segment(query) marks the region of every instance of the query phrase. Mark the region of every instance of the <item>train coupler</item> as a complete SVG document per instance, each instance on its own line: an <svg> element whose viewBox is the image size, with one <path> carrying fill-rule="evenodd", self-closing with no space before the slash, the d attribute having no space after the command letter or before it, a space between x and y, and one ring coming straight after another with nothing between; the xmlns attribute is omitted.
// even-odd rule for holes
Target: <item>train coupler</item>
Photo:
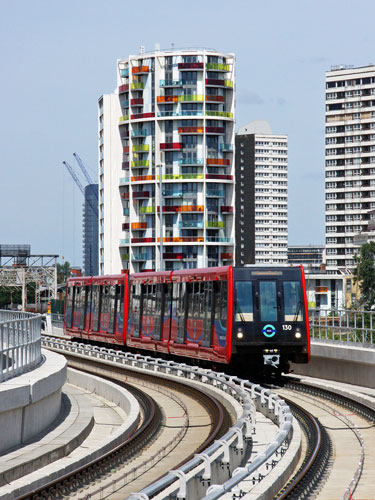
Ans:
<svg viewBox="0 0 375 500"><path fill-rule="evenodd" d="M269 365L275 368L279 368L280 362L280 353L278 349L267 349L263 350L263 355L264 365Z"/></svg>

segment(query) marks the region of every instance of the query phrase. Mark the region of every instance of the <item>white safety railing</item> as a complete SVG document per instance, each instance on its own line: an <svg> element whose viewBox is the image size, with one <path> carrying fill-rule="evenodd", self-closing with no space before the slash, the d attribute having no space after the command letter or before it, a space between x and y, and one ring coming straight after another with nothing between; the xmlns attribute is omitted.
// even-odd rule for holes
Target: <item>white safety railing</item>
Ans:
<svg viewBox="0 0 375 500"><path fill-rule="evenodd" d="M309 315L310 335L312 340L322 341L345 342L364 345L370 348L375 348L375 311L343 310L333 310L309 309Z"/></svg>
<svg viewBox="0 0 375 500"><path fill-rule="evenodd" d="M0 310L0 382L3 382L14 377L22 374L32 369L40 363L42 359L41 348L41 315L31 313Z"/></svg>
<svg viewBox="0 0 375 500"><path fill-rule="evenodd" d="M174 362L136 354L108 349L44 336L43 345L52 349L65 351L92 358L101 359L122 365L135 370L144 370L169 376L176 376L188 383L201 383L206 385L208 391L219 391L234 399L241 405L242 413L237 421L226 434L177 470L173 470L161 479L145 488L141 492L132 494L129 499L147 499L164 490L168 490L168 497L189 498L189 489L194 489L194 497L213 500L232 490L236 491L240 482L247 478L254 485L265 477L255 471L268 462L274 467L281 460L291 441L293 435L292 414L287 404L273 392L260 386L236 377ZM278 430L272 441L261 455L257 456L253 462L247 464L246 457L252 445L252 436L256 429L256 414L257 410L268 417L278 426ZM83 498L90 498L89 494Z"/></svg>

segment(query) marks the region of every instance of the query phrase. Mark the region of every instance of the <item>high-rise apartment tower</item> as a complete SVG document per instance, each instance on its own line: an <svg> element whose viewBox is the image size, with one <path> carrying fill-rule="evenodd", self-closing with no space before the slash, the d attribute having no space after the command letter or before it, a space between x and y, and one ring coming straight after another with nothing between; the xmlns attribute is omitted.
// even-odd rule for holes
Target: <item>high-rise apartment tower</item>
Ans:
<svg viewBox="0 0 375 500"><path fill-rule="evenodd" d="M353 241L353 237L367 227L370 210L375 208L375 65L358 68L337 67L326 73L326 118L325 213L327 273L331 274L350 271L355 265L354 256L357 246Z"/></svg>
<svg viewBox="0 0 375 500"><path fill-rule="evenodd" d="M235 159L236 181L236 265L241 266L247 264L286 264L288 247L288 151L287 136L273 134L267 121L255 121L244 126L239 129L235 139L236 149Z"/></svg>
<svg viewBox="0 0 375 500"><path fill-rule="evenodd" d="M132 272L148 270L167 270L232 264L234 256L234 85L235 60L233 55L209 50L167 50L133 55L117 63L117 90L112 94L103 96L99 99L100 253L100 274L115 273L128 269Z"/></svg>

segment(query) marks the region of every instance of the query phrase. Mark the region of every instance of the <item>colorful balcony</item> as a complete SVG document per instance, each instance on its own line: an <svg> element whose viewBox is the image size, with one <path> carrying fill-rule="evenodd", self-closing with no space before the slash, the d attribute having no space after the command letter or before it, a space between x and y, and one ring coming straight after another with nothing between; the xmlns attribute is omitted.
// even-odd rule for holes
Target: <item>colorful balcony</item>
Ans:
<svg viewBox="0 0 375 500"><path fill-rule="evenodd" d="M124 161L126 162L122 162L122 169L125 170L129 168L129 161Z"/></svg>
<svg viewBox="0 0 375 500"><path fill-rule="evenodd" d="M125 100L120 101L120 104L122 108L128 108L129 106L129 100L127 99Z"/></svg>
<svg viewBox="0 0 375 500"><path fill-rule="evenodd" d="M181 134L203 134L204 130L205 129L201 126L190 127L188 126L178 127L178 133Z"/></svg>
<svg viewBox="0 0 375 500"><path fill-rule="evenodd" d="M134 230L143 230L147 229L147 223L145 222L135 222L131 223L131 229Z"/></svg>
<svg viewBox="0 0 375 500"><path fill-rule="evenodd" d="M224 197L225 195L225 191L223 190L217 190L207 189L206 192L206 196L209 197Z"/></svg>
<svg viewBox="0 0 375 500"><path fill-rule="evenodd" d="M124 261L129 261L129 254L123 254L122 256L121 254L121 259Z"/></svg>
<svg viewBox="0 0 375 500"><path fill-rule="evenodd" d="M143 90L145 86L144 82L132 82L130 85L131 90Z"/></svg>
<svg viewBox="0 0 375 500"><path fill-rule="evenodd" d="M131 238L131 243L153 243L155 242L155 238L153 237L148 237L146 238Z"/></svg>
<svg viewBox="0 0 375 500"><path fill-rule="evenodd" d="M120 246L128 246L129 244L129 238L124 238L126 239L120 239Z"/></svg>
<svg viewBox="0 0 375 500"><path fill-rule="evenodd" d="M149 66L136 66L132 68L132 74L146 74L150 72Z"/></svg>
<svg viewBox="0 0 375 500"><path fill-rule="evenodd" d="M226 64L214 63L207 63L206 66L206 70L221 71L225 72L229 72L230 70L230 66Z"/></svg>
<svg viewBox="0 0 375 500"><path fill-rule="evenodd" d="M144 100L143 98L133 98L135 99L131 99L130 102L132 106L143 106Z"/></svg>
<svg viewBox="0 0 375 500"><path fill-rule="evenodd" d="M221 111L213 111L209 110L211 111L206 111L206 115L209 116L217 116L227 118L233 118L233 113Z"/></svg>
<svg viewBox="0 0 375 500"><path fill-rule="evenodd" d="M134 168L140 168L149 167L149 161L147 160L136 160L131 162L131 167Z"/></svg>
<svg viewBox="0 0 375 500"><path fill-rule="evenodd" d="M141 129L137 130L133 130L131 133L131 136L134 137L145 137L149 135L147 129Z"/></svg>
<svg viewBox="0 0 375 500"><path fill-rule="evenodd" d="M204 68L204 63L202 62L194 62L190 63L178 63L178 70L183 70L181 71L188 70L203 70Z"/></svg>
<svg viewBox="0 0 375 500"><path fill-rule="evenodd" d="M207 126L206 129L206 133L209 134L218 134L222 135L225 134L225 127L217 127Z"/></svg>
<svg viewBox="0 0 375 500"><path fill-rule="evenodd" d="M232 89L234 85L233 81L229 80L221 79L206 79L206 86L217 87L222 87L230 89Z"/></svg>
<svg viewBox="0 0 375 500"><path fill-rule="evenodd" d="M179 165L203 165L204 163L204 162L203 158L192 158L194 159L188 158L180 158L178 161Z"/></svg>
<svg viewBox="0 0 375 500"><path fill-rule="evenodd" d="M225 222L223 221L206 221L206 228L209 228L220 229L225 227Z"/></svg>
<svg viewBox="0 0 375 500"><path fill-rule="evenodd" d="M206 174L206 179L217 180L233 180L233 175L217 174Z"/></svg>
<svg viewBox="0 0 375 500"><path fill-rule="evenodd" d="M181 243L200 242L204 242L204 237L164 237L162 242L169 243ZM160 238L157 238L158 243L160 240Z"/></svg>
<svg viewBox="0 0 375 500"><path fill-rule="evenodd" d="M204 227L204 225L202 221L190 221L188 222L183 221L179 222L179 228L182 229L193 229L191 228L203 229Z"/></svg>
<svg viewBox="0 0 375 500"><path fill-rule="evenodd" d="M166 260L180 260L184 258L184 254L183 253L179 253L167 252L165 253L163 253L163 259Z"/></svg>
<svg viewBox="0 0 375 500"><path fill-rule="evenodd" d="M206 102L225 102L225 98L224 96L216 95L206 95Z"/></svg>
<svg viewBox="0 0 375 500"><path fill-rule="evenodd" d="M234 239L233 238L225 237L212 236L208 236L207 238L206 236L206 241L210 243L234 243Z"/></svg>
<svg viewBox="0 0 375 500"><path fill-rule="evenodd" d="M119 120L120 124L124 122L129 120L129 115L124 115L126 116L121 116Z"/></svg>
<svg viewBox="0 0 375 500"><path fill-rule="evenodd" d="M133 191L133 199L149 199L150 197L150 192L148 191Z"/></svg>
<svg viewBox="0 0 375 500"><path fill-rule="evenodd" d="M147 261L147 253L137 253L139 254L134 254L131 256L131 260L134 261Z"/></svg>
<svg viewBox="0 0 375 500"><path fill-rule="evenodd" d="M158 112L157 116L160 117L165 117L184 116L182 117L191 116L203 116L203 111L199 110L188 110L179 112L171 111L164 111Z"/></svg>
<svg viewBox="0 0 375 500"><path fill-rule="evenodd" d="M129 90L129 84L126 84L119 86L119 94L121 94L125 92L128 92Z"/></svg>
<svg viewBox="0 0 375 500"><path fill-rule="evenodd" d="M154 181L155 179L155 175L140 175L138 176L132 176L131 179L132 182L139 182L150 181Z"/></svg>
<svg viewBox="0 0 375 500"><path fill-rule="evenodd" d="M129 131L127 130L122 131L122 129L120 129L121 131L121 135L120 133L121 140L125 140L129 138Z"/></svg>
<svg viewBox="0 0 375 500"><path fill-rule="evenodd" d="M221 213L224 214L233 214L233 207L231 206L221 206L220 209Z"/></svg>
<svg viewBox="0 0 375 500"><path fill-rule="evenodd" d="M122 226L122 230L124 231L129 230L129 223L123 223Z"/></svg>
<svg viewBox="0 0 375 500"><path fill-rule="evenodd" d="M139 209L139 213L142 214L151 214L155 213L155 206L148 206L144 207L140 207Z"/></svg>
<svg viewBox="0 0 375 500"><path fill-rule="evenodd" d="M169 103L173 102L177 103L178 101L178 97L177 95L173 95L171 96L157 96L157 103Z"/></svg>
<svg viewBox="0 0 375 500"><path fill-rule="evenodd" d="M149 145L147 144L143 144L139 145L133 145L132 150L134 152L148 152L149 150Z"/></svg>
<svg viewBox="0 0 375 500"><path fill-rule="evenodd" d="M123 149L123 153L129 153L129 146L124 146Z"/></svg>
<svg viewBox="0 0 375 500"><path fill-rule="evenodd" d="M207 158L206 163L207 166L230 166L230 161L229 159L215 158Z"/></svg>
<svg viewBox="0 0 375 500"><path fill-rule="evenodd" d="M129 192L124 192L126 193L122 193L121 196L122 199L129 199Z"/></svg>
<svg viewBox="0 0 375 500"><path fill-rule="evenodd" d="M233 152L233 144L227 143L229 144L223 143L225 144L220 144L220 151L223 152Z"/></svg>
<svg viewBox="0 0 375 500"><path fill-rule="evenodd" d="M167 175L163 175L162 178L164 180L180 180L199 179L204 179L204 175L202 174L165 174Z"/></svg>
<svg viewBox="0 0 375 500"><path fill-rule="evenodd" d="M203 212L204 210L204 206L192 205L182 205L178 206L163 206L163 210L162 211L166 213L187 212ZM160 208L158 205L157 209L158 213L160 212Z"/></svg>
<svg viewBox="0 0 375 500"><path fill-rule="evenodd" d="M221 260L233 260L233 253L221 253L220 256Z"/></svg>
<svg viewBox="0 0 375 500"><path fill-rule="evenodd" d="M122 177L124 178L120 178L119 185L122 186L127 185L129 182L129 177Z"/></svg>
<svg viewBox="0 0 375 500"><path fill-rule="evenodd" d="M128 216L130 212L129 209L129 208L123 208L123 214L124 216Z"/></svg>
<svg viewBox="0 0 375 500"><path fill-rule="evenodd" d="M148 113L144 113L132 114L131 117L132 120L143 119L149 118L153 118L155 117L155 113L150 112Z"/></svg>
<svg viewBox="0 0 375 500"><path fill-rule="evenodd" d="M129 68L124 68L126 69L120 69L120 76L123 77L128 77L129 75Z"/></svg>
<svg viewBox="0 0 375 500"><path fill-rule="evenodd" d="M182 86L183 83L182 80L160 80L160 87L178 87Z"/></svg>
<svg viewBox="0 0 375 500"><path fill-rule="evenodd" d="M204 95L197 95L194 94L190 95L184 95L178 96L178 102L203 102L204 100Z"/></svg>
<svg viewBox="0 0 375 500"><path fill-rule="evenodd" d="M165 151L182 150L183 148L183 144L181 143L160 143L160 150Z"/></svg>

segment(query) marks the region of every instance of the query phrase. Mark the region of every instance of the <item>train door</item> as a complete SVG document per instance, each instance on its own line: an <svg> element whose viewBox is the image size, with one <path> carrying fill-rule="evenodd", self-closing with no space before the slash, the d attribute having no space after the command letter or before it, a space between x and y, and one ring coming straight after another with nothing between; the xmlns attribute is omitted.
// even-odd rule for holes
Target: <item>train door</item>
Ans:
<svg viewBox="0 0 375 500"><path fill-rule="evenodd" d="M256 282L253 282L255 290L255 309L254 313L255 317L255 322L259 325L258 336L261 336L263 340L269 341L267 340L273 341L279 338L282 327L283 320L282 313L282 293L281 282L275 279L260 279Z"/></svg>

